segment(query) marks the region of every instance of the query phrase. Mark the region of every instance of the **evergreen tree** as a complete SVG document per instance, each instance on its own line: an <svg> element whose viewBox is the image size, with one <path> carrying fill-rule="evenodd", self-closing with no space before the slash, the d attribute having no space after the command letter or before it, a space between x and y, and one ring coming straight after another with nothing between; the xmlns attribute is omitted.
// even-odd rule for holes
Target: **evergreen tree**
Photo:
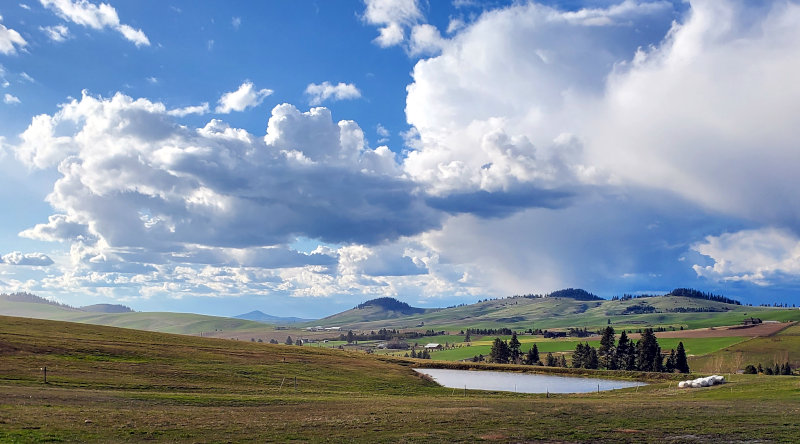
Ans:
<svg viewBox="0 0 800 444"><path fill-rule="evenodd" d="M662 371L662 359L657 340L651 328L646 328L642 333L641 339L636 343L636 368L641 371L658 372Z"/></svg>
<svg viewBox="0 0 800 444"><path fill-rule="evenodd" d="M760 362L757 366L757 372L760 373L764 373L764 370L761 363Z"/></svg>
<svg viewBox="0 0 800 444"><path fill-rule="evenodd" d="M744 370L744 374L757 374L757 370L756 367L751 364L750 364L746 366Z"/></svg>
<svg viewBox="0 0 800 444"><path fill-rule="evenodd" d="M490 361L496 363L508 363L510 355L510 350L507 342L503 341L499 338L495 338L490 353Z"/></svg>
<svg viewBox="0 0 800 444"><path fill-rule="evenodd" d="M521 345L517 337L516 332L514 332L511 339L508 344L509 350L510 355L509 356L512 363L518 363L522 353L521 353L520 349Z"/></svg>
<svg viewBox="0 0 800 444"><path fill-rule="evenodd" d="M346 337L346 340L348 344L353 343L355 339L355 335L353 334L352 330L349 330Z"/></svg>
<svg viewBox="0 0 800 444"><path fill-rule="evenodd" d="M467 330L464 340L464 342L468 342L467 343L471 342L471 336L469 330Z"/></svg>
<svg viewBox="0 0 800 444"><path fill-rule="evenodd" d="M557 366L556 358L555 358L551 352L548 352L546 356L546 360L545 364L549 367L553 367Z"/></svg>
<svg viewBox="0 0 800 444"><path fill-rule="evenodd" d="M685 351L683 343L679 342L676 353L674 359L674 367L678 372L683 373L689 373L690 369L689 368Z"/></svg>
<svg viewBox="0 0 800 444"><path fill-rule="evenodd" d="M294 343L294 342L291 337L292 336L287 336L287 338L285 342L286 345L293 345Z"/></svg>
<svg viewBox="0 0 800 444"><path fill-rule="evenodd" d="M572 368L582 368L585 361L586 351L583 344L579 342L576 346L575 350L572 356Z"/></svg>
<svg viewBox="0 0 800 444"><path fill-rule="evenodd" d="M413 358L417 358L417 354L415 349L412 349L410 357Z"/></svg>
<svg viewBox="0 0 800 444"><path fill-rule="evenodd" d="M568 367L567 361L564 355L563 354L558 358L558 362L557 364L559 367L566 368Z"/></svg>
<svg viewBox="0 0 800 444"><path fill-rule="evenodd" d="M597 369L599 365L598 353L596 348L592 347L587 343L584 345L585 355L584 367L588 369Z"/></svg>
<svg viewBox="0 0 800 444"><path fill-rule="evenodd" d="M773 374L775 375L779 375L783 372L781 372L781 366L780 368L779 364L775 363L773 369Z"/></svg>
<svg viewBox="0 0 800 444"><path fill-rule="evenodd" d="M616 369L615 348L615 330L609 325L603 330L603 334L600 341L600 346L597 351L600 367L612 370Z"/></svg>
<svg viewBox="0 0 800 444"><path fill-rule="evenodd" d="M538 350L538 346L534 343L527 353L524 362L527 365L536 365L539 363L540 359Z"/></svg>
<svg viewBox="0 0 800 444"><path fill-rule="evenodd" d="M674 349L671 349L670 354L666 360L664 367L664 371L668 373L673 373L675 369L675 360L676 356L675 351Z"/></svg>
<svg viewBox="0 0 800 444"><path fill-rule="evenodd" d="M765 367L764 372L765 375L773 375L773 371L772 368L768 366L769 367Z"/></svg>
<svg viewBox="0 0 800 444"><path fill-rule="evenodd" d="M615 354L616 368L623 370L635 370L634 351L634 345L629 339L626 332L623 330L619 339L619 341L616 347Z"/></svg>

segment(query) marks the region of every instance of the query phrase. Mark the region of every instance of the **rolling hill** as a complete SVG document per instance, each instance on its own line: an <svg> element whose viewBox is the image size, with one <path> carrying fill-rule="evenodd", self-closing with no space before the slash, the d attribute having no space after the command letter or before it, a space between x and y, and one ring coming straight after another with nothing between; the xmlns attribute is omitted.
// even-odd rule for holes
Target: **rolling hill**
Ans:
<svg viewBox="0 0 800 444"><path fill-rule="evenodd" d="M394 303L385 301L376 303L369 301L353 309L315 321L315 325L364 330L377 330L381 328L433 328L439 330L461 330L467 328L490 328L507 327L515 329L553 329L580 328L599 329L611 323L616 328L641 328L647 326L668 326L694 328L739 324L744 318L752 316L767 320L800 320L800 311L767 307L752 307L740 305L729 299L685 289L678 289L666 295L641 297L625 297L612 300L601 299L584 290L568 289L545 295L529 295L482 301L474 304L441 309L423 309L405 310L393 309Z"/></svg>
<svg viewBox="0 0 800 444"><path fill-rule="evenodd" d="M414 307L392 298L380 298L367 301L349 310L317 320L291 323L292 318L274 318L260 312L253 312L232 318L210 316L187 313L123 312L128 307L102 305L79 308L70 307L30 295L25 296L11 295L0 296L0 314L12 316L68 321L172 333L249 338L262 337L264 332L273 330L272 324L290 325L295 330L316 326L358 330L402 329L459 331L468 328L510 328L515 330L584 328L596 330L611 324L616 328L636 329L646 327L700 328L739 324L747 317L784 321L800 319L800 310L738 305L729 299L685 289L679 289L667 295L640 297L624 297L611 300L600 299L585 290L568 289L546 295L528 295L481 301L473 304L454 307L429 309Z"/></svg>
<svg viewBox="0 0 800 444"><path fill-rule="evenodd" d="M249 330L264 329L264 323L247 320L186 313L154 312L135 312L126 307L116 305L102 304L78 308L57 303L34 295L24 294L15 294L11 295L0 295L0 315L74 322L136 329L159 332L198 335L204 332Z"/></svg>

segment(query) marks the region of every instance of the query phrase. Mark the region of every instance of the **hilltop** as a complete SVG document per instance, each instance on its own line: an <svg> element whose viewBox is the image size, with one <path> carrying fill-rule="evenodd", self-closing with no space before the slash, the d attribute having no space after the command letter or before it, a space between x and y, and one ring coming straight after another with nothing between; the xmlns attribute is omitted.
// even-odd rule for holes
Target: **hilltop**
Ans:
<svg viewBox="0 0 800 444"><path fill-rule="evenodd" d="M424 314L432 310L421 308L413 307L396 299L388 297L373 299L360 304L352 309L320 319L314 322L321 325L328 326L338 326L364 323L365 322L375 322L379 323L388 320L394 320L407 319Z"/></svg>

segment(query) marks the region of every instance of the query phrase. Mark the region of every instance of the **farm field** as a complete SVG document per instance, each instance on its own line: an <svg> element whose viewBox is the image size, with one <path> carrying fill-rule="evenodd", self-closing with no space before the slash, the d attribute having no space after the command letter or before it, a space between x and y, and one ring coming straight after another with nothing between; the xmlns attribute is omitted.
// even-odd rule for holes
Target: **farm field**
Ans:
<svg viewBox="0 0 800 444"><path fill-rule="evenodd" d="M704 371L712 371L727 372L742 368L748 364L756 365L760 363L766 366L771 364L788 362L794 367L800 367L800 325L796 324L772 336L754 338L723 349L713 355L691 358L689 362L693 369Z"/></svg>
<svg viewBox="0 0 800 444"><path fill-rule="evenodd" d="M652 385L612 392L554 396L472 391L453 392L415 375L410 366L427 363L413 360L388 360L345 351L201 338L69 323L0 317L0 442L78 441L87 442L190 442L249 441L448 442L584 441L601 442L722 442L740 441L789 442L797 438L796 418L800 410L800 378L753 375L728 375L729 384L696 390L680 390L675 387L680 375L639 374ZM603 376L610 372L575 369L571 373ZM42 383L41 366L48 366L48 384ZM518 366L499 367L520 370Z"/></svg>

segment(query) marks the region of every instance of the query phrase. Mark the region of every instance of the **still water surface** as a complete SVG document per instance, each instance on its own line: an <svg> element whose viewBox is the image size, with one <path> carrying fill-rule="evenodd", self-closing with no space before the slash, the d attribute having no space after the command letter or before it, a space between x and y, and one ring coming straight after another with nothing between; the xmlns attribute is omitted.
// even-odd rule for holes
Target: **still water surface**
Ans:
<svg viewBox="0 0 800 444"><path fill-rule="evenodd" d="M487 371L454 370L448 369L427 369L413 369L432 378L443 387L467 389L516 392L523 393L584 393L633 387L646 384L637 382L577 377L572 377Z"/></svg>

